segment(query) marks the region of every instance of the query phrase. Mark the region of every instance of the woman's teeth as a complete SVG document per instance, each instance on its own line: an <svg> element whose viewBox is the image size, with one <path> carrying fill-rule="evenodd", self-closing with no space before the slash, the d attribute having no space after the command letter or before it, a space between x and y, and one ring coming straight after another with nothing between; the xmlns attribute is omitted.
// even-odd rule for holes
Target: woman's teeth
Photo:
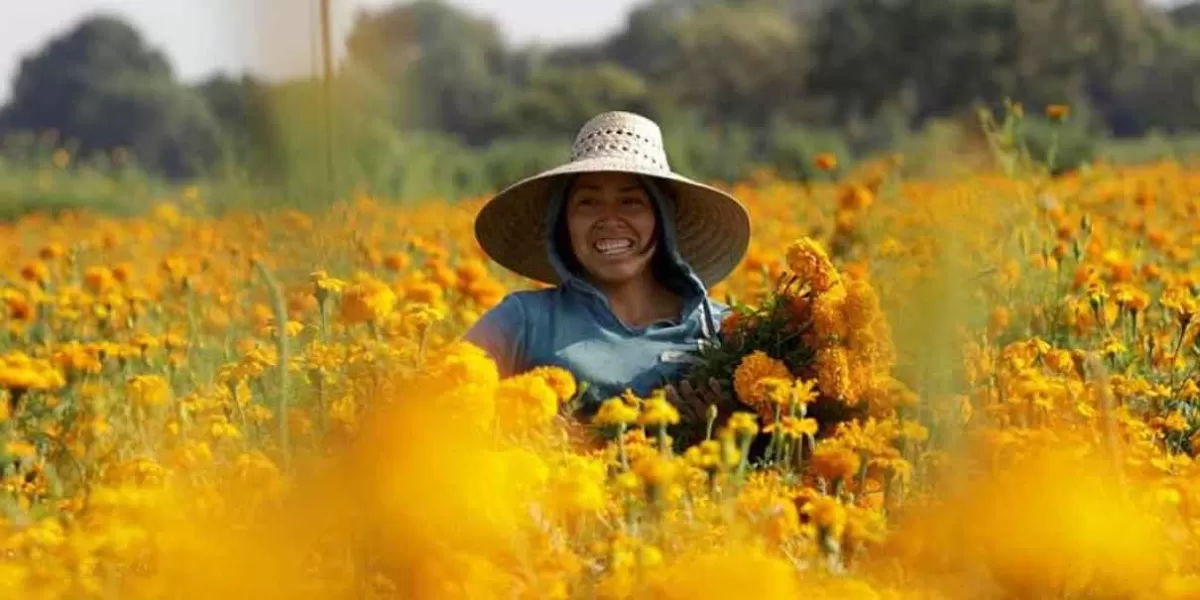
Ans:
<svg viewBox="0 0 1200 600"><path fill-rule="evenodd" d="M634 242L630 239L601 239L594 243L594 249L598 252L605 255L616 255L624 253L630 250L634 247Z"/></svg>

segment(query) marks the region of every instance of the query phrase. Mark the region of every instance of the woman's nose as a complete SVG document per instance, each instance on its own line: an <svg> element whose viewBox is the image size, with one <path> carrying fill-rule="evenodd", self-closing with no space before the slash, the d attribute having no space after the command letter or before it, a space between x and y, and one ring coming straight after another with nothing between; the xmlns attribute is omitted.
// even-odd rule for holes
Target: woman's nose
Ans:
<svg viewBox="0 0 1200 600"><path fill-rule="evenodd" d="M599 205L598 216L598 220L604 220L618 218L621 214L621 203L616 201L609 202L604 202Z"/></svg>

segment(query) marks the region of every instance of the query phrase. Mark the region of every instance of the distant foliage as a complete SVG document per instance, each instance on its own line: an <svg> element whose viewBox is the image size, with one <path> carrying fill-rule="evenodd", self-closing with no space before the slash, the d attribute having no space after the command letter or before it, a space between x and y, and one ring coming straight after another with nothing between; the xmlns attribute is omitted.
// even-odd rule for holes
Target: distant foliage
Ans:
<svg viewBox="0 0 1200 600"><path fill-rule="evenodd" d="M449 198L484 193L529 173L524 169L564 159L571 133L597 112L618 109L643 113L662 123L676 168L701 179L737 181L765 167L790 177L811 178L813 155L831 151L848 163L876 153L894 151L953 128L966 137L983 135L974 119L978 108L1000 110L1010 100L1023 103L1032 115L1054 104L1073 107L1070 125L1059 128L1055 159L1070 168L1093 157L1098 146L1153 133L1179 137L1200 130L1200 1L1166 8L1140 0L647 0L633 10L621 30L600 41L552 47L507 45L494 23L437 0L418 0L362 11L347 36L345 56L327 90L321 79L269 83L250 77L216 76L189 86L176 81L162 53L147 46L133 27L113 17L88 18L23 61L10 104L0 109L0 135L53 131L84 155L126 148L150 173L171 178L215 177L256 182L287 197L333 197L366 188L385 194L434 191ZM1049 159L1050 138L1031 123L1028 144L1033 155Z"/></svg>

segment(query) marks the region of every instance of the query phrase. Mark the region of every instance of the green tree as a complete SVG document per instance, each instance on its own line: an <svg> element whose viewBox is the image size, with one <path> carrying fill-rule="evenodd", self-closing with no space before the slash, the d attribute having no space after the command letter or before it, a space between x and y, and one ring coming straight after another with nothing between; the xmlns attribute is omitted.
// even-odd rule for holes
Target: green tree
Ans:
<svg viewBox="0 0 1200 600"><path fill-rule="evenodd" d="M439 0L420 0L360 15L346 40L349 60L383 82L394 110L393 122L405 129L425 129L455 132L471 144L483 143L489 138L491 108L504 91L509 67L509 58L498 30L492 22L476 18Z"/></svg>
<svg viewBox="0 0 1200 600"><path fill-rule="evenodd" d="M560 137L570 135L588 119L600 112L610 110L628 110L645 114L654 111L648 84L637 74L610 63L600 63L569 68L554 66L545 67L532 73L522 85L513 87L504 99L496 107L494 117L497 135L507 136Z"/></svg>
<svg viewBox="0 0 1200 600"><path fill-rule="evenodd" d="M173 176L200 174L219 157L218 126L201 98L175 82L169 65L162 54L148 47L133 26L113 17L100 16L86 19L70 31L51 40L41 51L23 60L13 86L12 98L0 117L0 128L7 132L56 130L61 138L77 142L82 154L124 147L145 167Z"/></svg>
<svg viewBox="0 0 1200 600"><path fill-rule="evenodd" d="M699 107L707 121L730 120L755 127L763 127L777 114L803 96L802 80L808 68L804 32L797 22L788 18L779 7L768 3L718 4L698 11L678 22L675 27L676 50L664 61L669 73L663 83L674 98L685 105Z"/></svg>

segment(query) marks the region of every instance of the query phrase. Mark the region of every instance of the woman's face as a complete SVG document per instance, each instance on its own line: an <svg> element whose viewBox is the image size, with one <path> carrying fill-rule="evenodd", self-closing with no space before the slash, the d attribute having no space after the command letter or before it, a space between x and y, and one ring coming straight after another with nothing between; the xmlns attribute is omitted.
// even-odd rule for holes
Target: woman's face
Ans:
<svg viewBox="0 0 1200 600"><path fill-rule="evenodd" d="M655 230L656 217L651 198L636 177L630 173L586 173L576 180L567 201L566 218L572 248L577 259L595 281L611 285L623 283L642 275L650 262L657 245Z"/></svg>

